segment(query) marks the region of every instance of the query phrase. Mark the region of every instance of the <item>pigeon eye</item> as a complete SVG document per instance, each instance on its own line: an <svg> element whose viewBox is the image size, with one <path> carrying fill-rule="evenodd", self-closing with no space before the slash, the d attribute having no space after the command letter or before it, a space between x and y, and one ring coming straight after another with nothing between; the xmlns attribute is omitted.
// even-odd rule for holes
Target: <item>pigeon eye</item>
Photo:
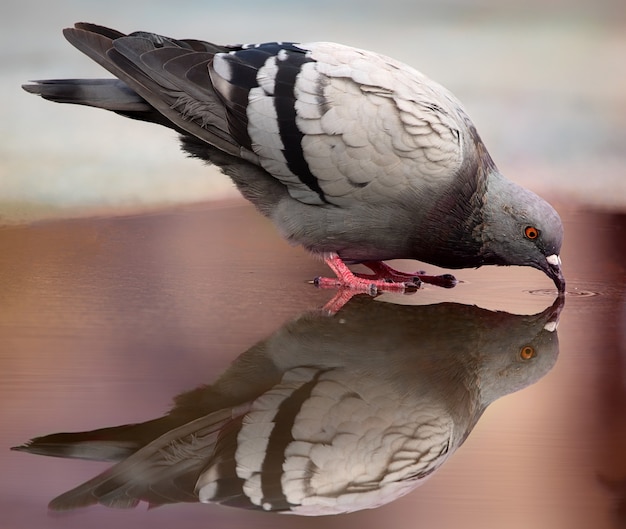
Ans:
<svg viewBox="0 0 626 529"><path fill-rule="evenodd" d="M534 240L538 238L539 234L540 233L538 229L532 226L529 226L525 228L524 233L527 238L531 240Z"/></svg>
<svg viewBox="0 0 626 529"><path fill-rule="evenodd" d="M531 346L527 345L523 347L522 347L520 351L520 358L523 360L529 360L535 357L536 356L536 352L534 348Z"/></svg>

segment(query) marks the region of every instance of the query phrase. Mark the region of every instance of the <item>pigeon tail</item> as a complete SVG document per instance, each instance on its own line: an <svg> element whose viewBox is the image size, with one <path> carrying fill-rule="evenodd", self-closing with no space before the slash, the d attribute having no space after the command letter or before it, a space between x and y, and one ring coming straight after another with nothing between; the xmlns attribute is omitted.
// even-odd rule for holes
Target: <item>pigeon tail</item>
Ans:
<svg viewBox="0 0 626 529"><path fill-rule="evenodd" d="M37 80L21 86L25 91L40 96L44 99L59 103L82 105L111 111L129 118L159 124L183 133L183 131L167 119L133 91L124 83L116 79L60 79L58 80Z"/></svg>
<svg viewBox="0 0 626 529"><path fill-rule="evenodd" d="M102 461L118 461L126 458L166 432L177 426L183 419L174 419L167 415L163 417L142 423L130 424L79 432L62 432L34 438L22 445L10 448L13 450L54 457L69 458Z"/></svg>
<svg viewBox="0 0 626 529"><path fill-rule="evenodd" d="M226 409L206 415L165 433L147 445L99 475L52 500L49 505L50 510L64 511L99 503L106 506L118 508L133 508L142 500L153 506L180 501L194 502L198 500L192 488L206 464L205 454L211 454L223 430L236 419L235 415L239 410ZM247 409L242 407L243 413Z"/></svg>

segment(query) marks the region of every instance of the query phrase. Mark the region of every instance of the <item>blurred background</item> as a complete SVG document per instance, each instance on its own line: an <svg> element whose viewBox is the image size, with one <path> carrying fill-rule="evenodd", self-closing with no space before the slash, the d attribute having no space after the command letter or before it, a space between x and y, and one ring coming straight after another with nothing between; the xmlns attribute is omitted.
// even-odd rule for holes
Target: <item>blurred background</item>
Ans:
<svg viewBox="0 0 626 529"><path fill-rule="evenodd" d="M272 40L316 41L330 40L381 52L410 64L450 89L464 104L504 175L554 200L613 209L626 208L626 4L621 0L503 0L420 0L287 2L278 0L221 2L193 0L176 1L60 0L43 9L36 0L5 0L0 8L0 99L0 225L39 219L150 210L172 205L238 196L227 178L180 153L174 132L129 120L98 110L50 103L23 92L19 85L31 79L109 76L106 72L64 40L61 30L77 21L94 22L124 31L147 30L180 38L198 38L223 43L257 42Z"/></svg>

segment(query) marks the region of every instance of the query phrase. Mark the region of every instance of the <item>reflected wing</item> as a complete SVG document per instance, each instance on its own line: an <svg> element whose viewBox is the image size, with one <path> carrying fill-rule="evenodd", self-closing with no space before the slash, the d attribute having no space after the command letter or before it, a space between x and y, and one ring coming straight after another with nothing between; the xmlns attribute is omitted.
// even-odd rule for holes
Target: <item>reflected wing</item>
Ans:
<svg viewBox="0 0 626 529"><path fill-rule="evenodd" d="M415 400L398 401L398 395L386 384L379 384L340 369L324 371L312 368L298 368L287 372L281 383L255 401L244 419L238 436L235 456L237 476L241 479L240 485L251 506L268 510L288 510L300 514L315 515L344 513L385 504L409 492L443 463L451 450L452 420L445 410L438 406L416 405ZM206 502L217 501L226 503L220 493L219 477L224 476L215 465L210 465L198 481L197 489L200 500Z"/></svg>
<svg viewBox="0 0 626 529"><path fill-rule="evenodd" d="M143 500L154 506L166 503L188 501L216 502L234 506L315 515L350 512L387 503L409 492L443 463L452 450L453 422L446 409L440 404L426 400L416 403L414 396L400 397L393 386L341 369L298 367L285 372L282 380L252 402L236 408L215 412L168 432L100 475L53 500L49 507L55 510L66 510L98 503L113 507L133 507Z"/></svg>

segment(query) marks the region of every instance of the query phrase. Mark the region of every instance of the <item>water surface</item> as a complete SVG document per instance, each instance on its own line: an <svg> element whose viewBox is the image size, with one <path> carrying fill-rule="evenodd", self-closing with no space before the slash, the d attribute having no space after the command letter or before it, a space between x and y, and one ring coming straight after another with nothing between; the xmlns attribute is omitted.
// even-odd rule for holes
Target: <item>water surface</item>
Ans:
<svg viewBox="0 0 626 529"><path fill-rule="evenodd" d="M420 487L378 509L316 519L250 511L216 505L174 504L146 511L144 503L132 510L117 510L98 505L64 513L48 512L49 500L106 470L112 463L50 458L8 450L44 433L80 431L150 420L166 414L175 396L216 381L241 354L320 308L333 296L333 292L316 289L306 281L329 271L298 248L290 248L250 206L233 203L190 208L146 216L58 221L0 230L0 411L3 428L0 434L0 511L8 527L157 527L215 525L222 527L312 527L322 523L332 527L481 527L594 528L614 527L623 508L626 473L626 391L625 216L564 210L566 241L562 254L569 289L558 327L558 347L537 348L546 364L525 383L508 387L513 393L496 399L480 417L452 414L469 436ZM528 318L551 307L555 297L551 282L538 271L511 267L455 271L462 283L450 290L429 286L411 295L386 294L375 300L352 300L343 310L347 322L361 302L372 307L371 322L424 321L422 315L453 303L462 309L443 313L433 321L450 325L450 336L391 331L388 339L399 355L413 339L417 353L437 344L454 365L463 366L462 348L501 351L516 343L516 328L531 327ZM477 348L469 330L465 342L453 340L461 312L475 330L488 321ZM458 411L438 381L427 393L431 409L443 404ZM406 261L395 264L404 270L437 268ZM440 376L415 375L415 389ZM341 351L374 346L366 338L363 344L340 346ZM377 338L389 332L370 323L369 330ZM321 332L330 338L341 335L332 329Z"/></svg>

